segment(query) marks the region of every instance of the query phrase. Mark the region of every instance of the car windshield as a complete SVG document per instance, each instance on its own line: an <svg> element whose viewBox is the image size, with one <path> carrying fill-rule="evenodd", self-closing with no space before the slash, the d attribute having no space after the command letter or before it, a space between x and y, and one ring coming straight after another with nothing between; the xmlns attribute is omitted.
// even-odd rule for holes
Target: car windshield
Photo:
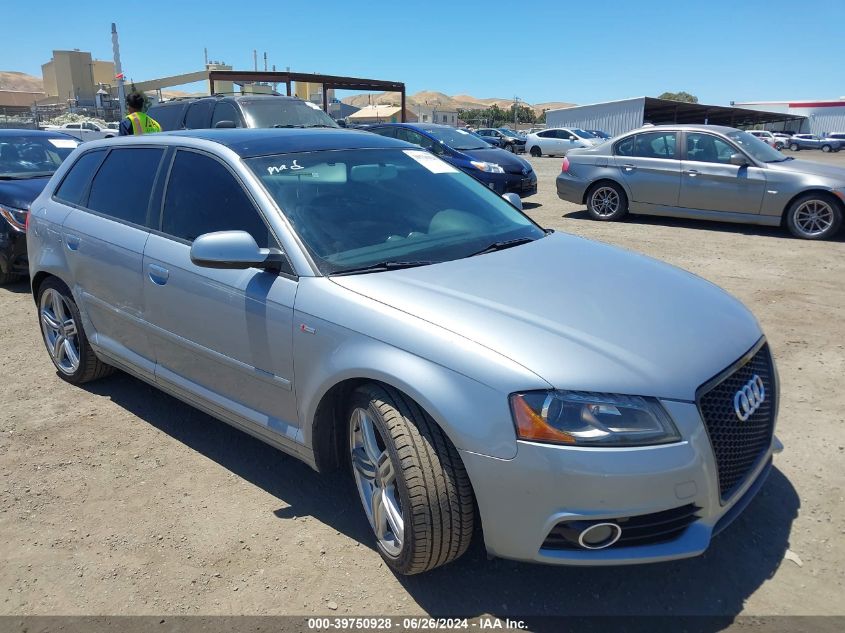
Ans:
<svg viewBox="0 0 845 633"><path fill-rule="evenodd" d="M19 136L0 136L0 179L23 179L51 175L78 144L77 140L71 138L47 137L32 135L23 135Z"/></svg>
<svg viewBox="0 0 845 633"><path fill-rule="evenodd" d="M442 142L446 145L457 150L468 150L490 148L491 146L479 137L469 132L453 128L429 128L424 131L434 138Z"/></svg>
<svg viewBox="0 0 845 633"><path fill-rule="evenodd" d="M590 131L591 134L596 137L602 139L609 139L610 137L608 134L602 131L594 130L595 131Z"/></svg>
<svg viewBox="0 0 845 633"><path fill-rule="evenodd" d="M307 248L321 272L326 275L357 271L376 270L430 264L464 258L496 245L515 245L521 241L542 238L546 233L521 212L479 182L424 150L402 149L357 149L262 156L245 161L280 207Z"/></svg>
<svg viewBox="0 0 845 633"><path fill-rule="evenodd" d="M248 127L259 128L286 127L339 127L334 120L314 104L296 99L279 98L270 98L251 101L242 101L241 105L248 121Z"/></svg>
<svg viewBox="0 0 845 633"><path fill-rule="evenodd" d="M518 132L508 128L498 128L498 130L504 134L515 137L518 137L522 135Z"/></svg>
<svg viewBox="0 0 845 633"><path fill-rule="evenodd" d="M764 162L781 162L787 159L782 153L755 136L747 132L737 130L728 133L727 136L738 145L746 152L755 159Z"/></svg>
<svg viewBox="0 0 845 633"><path fill-rule="evenodd" d="M581 138L589 139L594 138L598 138L597 136L585 130L577 128L572 128L569 130Z"/></svg>

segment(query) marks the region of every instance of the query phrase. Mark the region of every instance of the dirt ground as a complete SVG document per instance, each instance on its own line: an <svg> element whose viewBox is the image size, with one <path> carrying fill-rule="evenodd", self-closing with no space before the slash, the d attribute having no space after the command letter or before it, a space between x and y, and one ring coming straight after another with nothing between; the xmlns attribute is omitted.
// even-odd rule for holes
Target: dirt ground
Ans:
<svg viewBox="0 0 845 633"><path fill-rule="evenodd" d="M622 568L557 568L486 559L479 537L459 562L421 577L397 578L380 562L353 489L344 474L321 477L300 463L122 373L79 389L58 379L43 348L26 283L0 290L0 614L460 614L466 616L523 614L845 614L845 492L845 388L845 233L835 242L813 243L796 240L780 229L639 217L615 225L591 222L581 207L558 201L553 185L561 159L532 159L540 178L540 191L525 208L540 224L643 252L711 280L743 300L758 317L776 355L783 387L778 432L786 447L764 489L738 521L715 540L704 557L672 563ZM801 157L845 164L845 157L806 152Z"/></svg>

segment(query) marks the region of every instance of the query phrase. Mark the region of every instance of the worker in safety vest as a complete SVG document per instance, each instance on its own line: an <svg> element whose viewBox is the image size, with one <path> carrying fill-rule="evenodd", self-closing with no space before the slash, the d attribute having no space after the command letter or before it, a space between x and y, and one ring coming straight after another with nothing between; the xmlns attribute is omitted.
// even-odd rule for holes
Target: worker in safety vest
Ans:
<svg viewBox="0 0 845 633"><path fill-rule="evenodd" d="M123 136L128 135L138 135L152 133L161 132L161 127L159 123L144 113L143 110L145 98L141 93L135 92L130 94L126 98L126 104L128 112L127 116L122 120L119 126L119 135Z"/></svg>

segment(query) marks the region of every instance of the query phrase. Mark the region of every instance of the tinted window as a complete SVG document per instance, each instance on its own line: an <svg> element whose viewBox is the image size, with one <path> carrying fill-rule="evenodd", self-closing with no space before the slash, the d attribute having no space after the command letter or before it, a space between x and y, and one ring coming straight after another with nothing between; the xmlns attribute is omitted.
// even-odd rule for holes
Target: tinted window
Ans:
<svg viewBox="0 0 845 633"><path fill-rule="evenodd" d="M232 121L236 127L241 127L240 119L237 110L233 104L229 102L219 102L215 108L211 123L211 127L214 127L220 121Z"/></svg>
<svg viewBox="0 0 845 633"><path fill-rule="evenodd" d="M190 105L186 116L185 125L186 129L201 129L209 127L209 123L212 109L216 103L212 100L204 100L195 102Z"/></svg>
<svg viewBox="0 0 845 633"><path fill-rule="evenodd" d="M637 134L634 141L634 146L633 155L637 157L669 159L675 158L676 154L676 133L656 132Z"/></svg>
<svg viewBox="0 0 845 633"><path fill-rule="evenodd" d="M573 134L566 130L557 130L553 133L555 133L556 138L564 140L573 140L574 138Z"/></svg>
<svg viewBox="0 0 845 633"><path fill-rule="evenodd" d="M153 148L114 149L108 155L94 178L86 206L91 209L117 219L145 226L147 211L157 171L164 150Z"/></svg>
<svg viewBox="0 0 845 633"><path fill-rule="evenodd" d="M552 130L547 130L549 131L544 131L537 133L538 138L539 137L546 138L556 138L556 131Z"/></svg>
<svg viewBox="0 0 845 633"><path fill-rule="evenodd" d="M181 129L182 125L182 116L186 108L186 104L175 104L177 105L151 107L147 113L151 117L161 125L163 131L169 131Z"/></svg>
<svg viewBox="0 0 845 633"><path fill-rule="evenodd" d="M168 181L162 224L162 231L170 235L190 241L205 233L228 230L243 230L251 234L260 247L266 248L270 242L268 229L245 192L228 169L216 160L194 152L178 151Z"/></svg>
<svg viewBox="0 0 845 633"><path fill-rule="evenodd" d="M100 164L105 154L105 150L86 153L77 160L70 169L55 194L56 198L68 203L78 205L84 205L87 188Z"/></svg>
<svg viewBox="0 0 845 633"><path fill-rule="evenodd" d="M413 130L405 128L399 128L397 131L396 138L428 149L432 149L434 145L433 141Z"/></svg>
<svg viewBox="0 0 845 633"><path fill-rule="evenodd" d="M712 135L700 133L687 133L687 159L693 161L729 164L731 155L738 152L734 147L722 140Z"/></svg>
<svg viewBox="0 0 845 633"><path fill-rule="evenodd" d="M383 127L379 128L374 128L369 131L379 135L391 138L396 138L397 128L391 127Z"/></svg>
<svg viewBox="0 0 845 633"><path fill-rule="evenodd" d="M635 136L631 136L625 138L615 144L614 153L620 156L632 156L633 154L634 142Z"/></svg>
<svg viewBox="0 0 845 633"><path fill-rule="evenodd" d="M319 107L312 103L293 98L278 97L241 100L240 104L248 121L248 127L259 128L286 127L328 127L335 128L339 126Z"/></svg>

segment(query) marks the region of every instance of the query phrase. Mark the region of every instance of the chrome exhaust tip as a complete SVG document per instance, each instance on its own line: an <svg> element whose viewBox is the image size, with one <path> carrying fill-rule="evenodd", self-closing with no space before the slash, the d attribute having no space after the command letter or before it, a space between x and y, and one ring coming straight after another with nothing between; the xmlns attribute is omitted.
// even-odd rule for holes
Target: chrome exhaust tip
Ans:
<svg viewBox="0 0 845 633"><path fill-rule="evenodd" d="M593 550L600 550L611 546L617 542L622 534L622 529L618 524L609 522L601 522L592 524L581 531L578 535L578 544L583 548Z"/></svg>

